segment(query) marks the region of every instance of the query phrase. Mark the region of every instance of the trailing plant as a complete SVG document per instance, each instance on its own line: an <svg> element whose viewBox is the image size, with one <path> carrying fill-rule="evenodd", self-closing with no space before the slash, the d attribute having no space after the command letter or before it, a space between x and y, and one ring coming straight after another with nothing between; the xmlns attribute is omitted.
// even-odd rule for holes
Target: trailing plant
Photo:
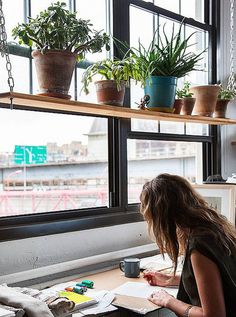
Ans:
<svg viewBox="0 0 236 317"><path fill-rule="evenodd" d="M94 76L97 75L101 75L101 79L109 80L113 80L116 81L118 91L121 87L120 85L122 81L125 81L128 86L129 82L129 81L132 77L133 72L132 74L133 69L129 59L118 60L106 59L105 60L97 62L87 68L88 69L84 72L82 80L83 84L82 91L83 89L87 95L89 92L88 87L89 85L92 81Z"/></svg>
<svg viewBox="0 0 236 317"><path fill-rule="evenodd" d="M228 88L228 87L224 89L222 85L220 83L220 90L218 95L218 99L227 99L231 100L235 98L236 94L236 91Z"/></svg>
<svg viewBox="0 0 236 317"><path fill-rule="evenodd" d="M104 45L108 51L109 49L109 36L105 33L92 30L92 25L89 20L77 19L76 16L76 12L73 13L66 9L66 3L62 2L57 2L48 7L47 9L39 13L36 18L28 17L28 23L18 24L12 31L13 37L19 39L19 44L24 44L31 47L36 48L42 51L42 53L49 49L56 50L65 50L78 54L78 59L84 59L85 53L90 52L94 53L100 51Z"/></svg>
<svg viewBox="0 0 236 317"><path fill-rule="evenodd" d="M186 81L185 81L183 86L182 89L177 89L176 94L176 95L178 99L187 98L191 98L193 95L194 94L189 91L190 87L190 82Z"/></svg>
<svg viewBox="0 0 236 317"><path fill-rule="evenodd" d="M202 54L206 51L204 50L198 54L190 51L189 47L193 44L189 44L189 41L195 32L189 35L186 39L182 39L181 34L183 22L175 34L174 23L173 25L170 40L168 37L165 30L165 24L163 27L163 40L161 36L159 36L159 44L156 40L156 32L148 48L146 50L139 40L138 48L130 48L128 53L135 66L134 73L134 79L141 82L144 86L147 78L151 76L173 76L179 78L184 76L194 70L199 70L196 66L198 61L202 59Z"/></svg>

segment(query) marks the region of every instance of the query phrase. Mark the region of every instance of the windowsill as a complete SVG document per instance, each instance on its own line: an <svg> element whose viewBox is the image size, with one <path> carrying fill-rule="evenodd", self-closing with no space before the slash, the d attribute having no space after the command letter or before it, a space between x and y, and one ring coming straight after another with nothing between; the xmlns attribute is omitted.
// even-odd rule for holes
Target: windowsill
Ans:
<svg viewBox="0 0 236 317"><path fill-rule="evenodd" d="M29 219L29 223L17 223L18 217L11 217L8 222L7 218L0 219L0 234L1 238L0 241L5 241L40 236L55 234L60 233L93 229L101 227L106 227L114 225L118 225L128 223L144 221L140 213L136 211L123 212L112 212L110 213L98 214L95 218L94 214L89 216L83 213L83 217L78 218L79 212L77 212L77 218L73 218L69 219L69 213L63 212L61 214L66 216L60 219L55 220L55 218L50 220L50 215L39 214L34 216L37 216L38 221L32 224L32 215L30 223L30 216L20 217L20 220ZM56 216L61 213L56 213L55 217Z"/></svg>

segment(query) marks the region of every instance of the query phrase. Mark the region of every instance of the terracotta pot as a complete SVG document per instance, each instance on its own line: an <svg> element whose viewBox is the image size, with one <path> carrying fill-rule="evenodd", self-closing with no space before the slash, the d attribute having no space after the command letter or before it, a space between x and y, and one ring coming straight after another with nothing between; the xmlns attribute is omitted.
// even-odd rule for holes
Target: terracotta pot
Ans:
<svg viewBox="0 0 236 317"><path fill-rule="evenodd" d="M214 112L213 116L216 118L225 118L226 116L226 114L227 106L230 101L230 99L218 99L216 103L215 111Z"/></svg>
<svg viewBox="0 0 236 317"><path fill-rule="evenodd" d="M183 99L175 99L175 101L173 107L174 111L172 112L175 114L180 114L181 109L183 105Z"/></svg>
<svg viewBox="0 0 236 317"><path fill-rule="evenodd" d="M48 96L52 97L56 97L65 99L69 99L72 97L68 93L69 90L73 72L76 64L77 54L71 52L56 50L49 50L43 54L38 50L31 52L34 59L37 75L39 86L39 94Z"/></svg>
<svg viewBox="0 0 236 317"><path fill-rule="evenodd" d="M124 97L125 91L125 81L122 81L119 88L117 88L117 84L116 81L112 80L104 80L100 81L96 81L95 83L97 96L97 100L99 104L105 104L110 105L123 106Z"/></svg>
<svg viewBox="0 0 236 317"><path fill-rule="evenodd" d="M213 85L205 85L203 86L198 86L192 87L190 88L190 92L192 92L194 98L195 96L196 100L193 110L193 115L197 115L210 117L212 116L215 109L217 98L220 88L219 86Z"/></svg>
<svg viewBox="0 0 236 317"><path fill-rule="evenodd" d="M195 104L196 98L188 97L184 98L183 99L183 105L181 111L181 115L191 115Z"/></svg>

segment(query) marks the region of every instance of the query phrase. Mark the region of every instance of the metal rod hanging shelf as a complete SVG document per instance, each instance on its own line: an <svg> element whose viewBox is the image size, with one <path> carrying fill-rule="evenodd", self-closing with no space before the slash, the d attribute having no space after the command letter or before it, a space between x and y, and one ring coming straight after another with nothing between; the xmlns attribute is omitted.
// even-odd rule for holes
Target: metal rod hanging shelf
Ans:
<svg viewBox="0 0 236 317"><path fill-rule="evenodd" d="M236 119L214 118L199 116L191 116L168 113L145 110L134 109L123 107L96 104L77 101L67 100L37 95L25 94L13 92L6 92L4 93L0 93L0 107L5 108L10 107L10 99L13 98L13 106L15 109L34 110L57 112L81 114L86 114L98 116L125 118L130 118L152 120L170 121L179 122L188 122L215 125L221 125L236 124Z"/></svg>

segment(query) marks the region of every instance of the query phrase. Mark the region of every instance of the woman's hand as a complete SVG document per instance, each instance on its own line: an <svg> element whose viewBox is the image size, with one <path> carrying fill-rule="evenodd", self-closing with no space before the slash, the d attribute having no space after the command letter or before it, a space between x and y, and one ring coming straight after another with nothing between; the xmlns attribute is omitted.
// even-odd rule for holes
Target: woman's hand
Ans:
<svg viewBox="0 0 236 317"><path fill-rule="evenodd" d="M179 285L180 277L162 273L161 272L149 271L144 271L143 275L144 279L146 279L149 284L153 286L159 286L163 287L172 286L177 286Z"/></svg>
<svg viewBox="0 0 236 317"><path fill-rule="evenodd" d="M173 297L173 296L168 293L164 290L158 290L160 291L153 292L148 298L151 302L159 306L166 307L167 307L169 302Z"/></svg>

